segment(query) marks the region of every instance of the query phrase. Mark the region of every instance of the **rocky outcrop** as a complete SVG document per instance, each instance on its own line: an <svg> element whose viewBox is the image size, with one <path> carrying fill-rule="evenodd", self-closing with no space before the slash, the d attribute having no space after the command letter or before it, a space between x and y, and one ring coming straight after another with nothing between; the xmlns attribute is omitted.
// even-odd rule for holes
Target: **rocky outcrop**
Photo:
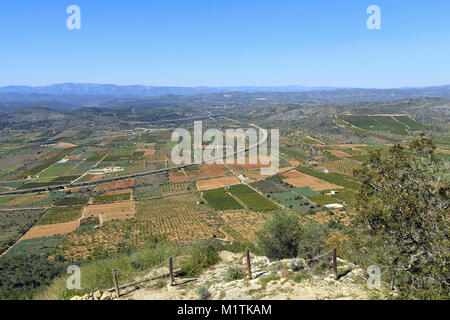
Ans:
<svg viewBox="0 0 450 320"><path fill-rule="evenodd" d="M252 280L246 279L246 259L243 254L239 254L223 251L220 255L220 262L204 271L198 279L190 279L196 281L185 281L179 278L176 286L171 286L166 278L145 283L139 288L123 295L119 299L152 300L195 300L207 298L213 300L291 299L296 300L306 299L310 300L319 299L369 299L373 297L383 295L381 291L370 291L365 288L365 271L342 259L338 259L338 270L341 275L339 280L334 280L333 272L328 260L324 260L324 272L320 274L315 273L305 260L297 258L271 262L267 257L251 255L252 273ZM117 298L113 294L105 293L99 291L83 297L74 297L73 300L113 300ZM230 268L241 271L241 278L236 280L230 279Z"/></svg>

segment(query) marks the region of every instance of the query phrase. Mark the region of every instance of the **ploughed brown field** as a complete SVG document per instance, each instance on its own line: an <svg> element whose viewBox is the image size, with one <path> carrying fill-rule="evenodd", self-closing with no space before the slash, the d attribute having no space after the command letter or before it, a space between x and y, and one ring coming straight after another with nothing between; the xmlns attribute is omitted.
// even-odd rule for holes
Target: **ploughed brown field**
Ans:
<svg viewBox="0 0 450 320"><path fill-rule="evenodd" d="M225 166L221 164L202 164L204 165L199 165L198 170L189 171L185 171L169 172L169 179L171 183L179 183L189 181L196 181L225 176Z"/></svg>
<svg viewBox="0 0 450 320"><path fill-rule="evenodd" d="M70 233L74 231L78 228L79 224L78 220L70 222L57 224L36 226L30 229L23 237L18 240L20 241L30 239L34 239L38 238L47 237L66 234Z"/></svg>
<svg viewBox="0 0 450 320"><path fill-rule="evenodd" d="M117 189L126 188L130 188L134 186L134 180L132 179L128 179L130 180L126 180L114 182L98 185L95 189L95 191L100 192L105 191L109 191Z"/></svg>
<svg viewBox="0 0 450 320"><path fill-rule="evenodd" d="M329 152L333 155L339 157L351 157L351 155L343 151L339 150L326 150Z"/></svg>
<svg viewBox="0 0 450 320"><path fill-rule="evenodd" d="M83 219L91 216L99 216L99 218L102 223L114 220L125 220L132 219L135 214L135 203L132 201L128 201L126 202L122 202L106 204L92 205L87 206L83 214Z"/></svg>
<svg viewBox="0 0 450 320"><path fill-rule="evenodd" d="M292 171L283 175L289 178L282 180L285 182L295 187L309 187L315 191L319 191L335 189L343 189L343 187L335 185L311 176L296 171Z"/></svg>
<svg viewBox="0 0 450 320"><path fill-rule="evenodd" d="M238 184L240 183L239 179L233 176L234 177L223 177L206 180L200 181L197 182L197 189L200 191L215 189L220 187L224 187L233 185Z"/></svg>

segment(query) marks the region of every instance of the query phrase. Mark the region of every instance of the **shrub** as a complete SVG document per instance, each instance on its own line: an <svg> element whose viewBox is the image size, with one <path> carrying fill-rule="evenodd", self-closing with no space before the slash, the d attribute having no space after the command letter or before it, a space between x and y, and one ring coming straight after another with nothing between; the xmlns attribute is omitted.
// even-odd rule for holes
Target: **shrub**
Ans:
<svg viewBox="0 0 450 320"><path fill-rule="evenodd" d="M205 300L208 299L211 295L211 294L206 286L202 286L197 289L197 292L198 296L201 300Z"/></svg>
<svg viewBox="0 0 450 320"><path fill-rule="evenodd" d="M230 266L227 270L227 279L228 281L232 281L242 279L245 277L245 273L242 269L237 266Z"/></svg>
<svg viewBox="0 0 450 320"><path fill-rule="evenodd" d="M263 252L269 259L276 260L287 258L293 258L297 256L300 237L301 235L301 228L299 219L296 215L281 213L276 213L271 219L266 222L260 230L256 233L258 245Z"/></svg>
<svg viewBox="0 0 450 320"><path fill-rule="evenodd" d="M324 225L317 222L310 222L303 227L302 232L298 246L298 256L306 259L310 259L315 257L324 253L329 249L326 243L329 233Z"/></svg>
<svg viewBox="0 0 450 320"><path fill-rule="evenodd" d="M183 263L181 269L180 276L185 277L194 277L198 275L203 268L207 267L216 263L219 258L218 254L219 248L218 243L201 243L192 247L188 251L188 255L187 259Z"/></svg>
<svg viewBox="0 0 450 320"><path fill-rule="evenodd" d="M290 270L296 272L304 269L304 263L300 260L294 260L290 262L289 261L288 267Z"/></svg>

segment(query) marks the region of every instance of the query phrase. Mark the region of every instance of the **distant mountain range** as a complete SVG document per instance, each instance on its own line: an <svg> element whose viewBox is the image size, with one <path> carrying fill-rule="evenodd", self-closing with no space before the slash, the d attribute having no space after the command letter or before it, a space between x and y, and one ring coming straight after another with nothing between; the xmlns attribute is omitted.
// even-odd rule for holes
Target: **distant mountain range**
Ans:
<svg viewBox="0 0 450 320"><path fill-rule="evenodd" d="M286 86L272 87L268 86L262 87L247 86L227 87L209 87L205 86L197 87L173 87L151 86L134 85L128 86L122 86L110 84L88 84L65 83L46 86L30 87L32 86L14 86L0 87L0 93L42 94L55 94L59 95L63 94L80 95L99 95L132 96L157 96L173 94L174 95L192 95L216 93L227 92L301 92L336 89L329 87L314 87L292 86Z"/></svg>
<svg viewBox="0 0 450 320"><path fill-rule="evenodd" d="M130 107L141 108L152 108L178 106L208 106L212 107L235 106L268 106L282 104L311 104L391 101L412 98L437 98L450 99L450 85L419 88L375 89L341 88L317 87L312 88L297 86L273 87L161 87L135 86L125 86L94 84L72 84L68 83L41 87L13 86L0 88L0 110L13 110L26 107L42 107L60 110L68 110L85 107L126 108Z"/></svg>

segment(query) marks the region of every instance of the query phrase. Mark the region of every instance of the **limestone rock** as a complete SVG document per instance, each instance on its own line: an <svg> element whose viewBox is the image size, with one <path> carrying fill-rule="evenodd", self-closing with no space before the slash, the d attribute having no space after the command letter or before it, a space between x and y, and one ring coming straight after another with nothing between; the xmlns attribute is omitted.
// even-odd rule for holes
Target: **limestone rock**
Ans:
<svg viewBox="0 0 450 320"><path fill-rule="evenodd" d="M100 300L104 301L107 300L111 300L112 297L110 293L108 292L104 292L100 298Z"/></svg>
<svg viewBox="0 0 450 320"><path fill-rule="evenodd" d="M94 292L93 296L94 300L100 300L100 297L101 299L103 293L101 292L103 291L98 291Z"/></svg>

